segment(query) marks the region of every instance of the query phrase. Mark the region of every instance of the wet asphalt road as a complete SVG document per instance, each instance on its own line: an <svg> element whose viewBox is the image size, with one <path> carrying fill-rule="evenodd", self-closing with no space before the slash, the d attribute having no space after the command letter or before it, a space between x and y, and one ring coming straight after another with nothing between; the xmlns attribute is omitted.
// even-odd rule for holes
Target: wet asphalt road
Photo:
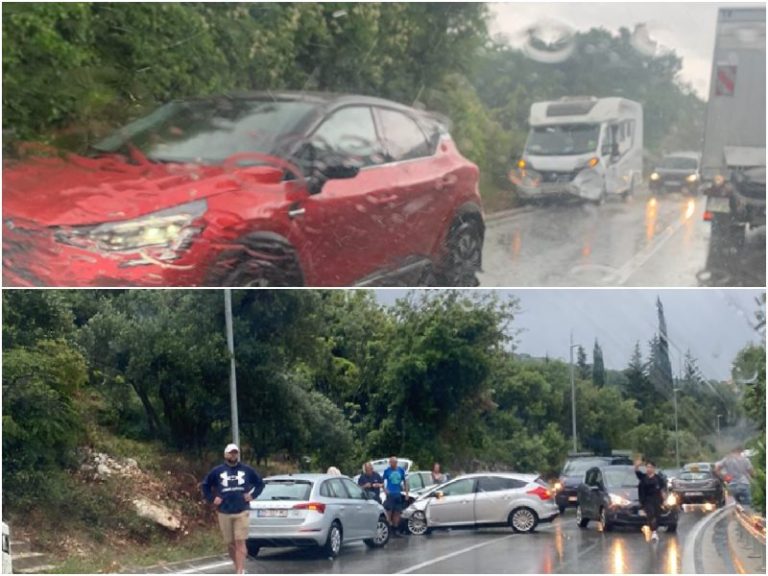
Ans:
<svg viewBox="0 0 768 576"><path fill-rule="evenodd" d="M614 573L680 573L685 539L695 524L703 517L702 513L692 512L681 515L677 534L667 534L661 529L659 543L654 545L646 541L642 532L632 529L619 529L610 533L601 533L593 522L585 530L576 527L574 511L570 510L550 524L540 526L534 534L514 534L508 529L493 529L465 531L437 531L428 536L393 538L384 549L371 550L360 543L345 544L335 562L320 556L317 551L306 549L262 549L257 559L248 559L245 570L250 573ZM197 567L196 573L232 573L232 564L219 560Z"/></svg>
<svg viewBox="0 0 768 576"><path fill-rule="evenodd" d="M648 286L693 287L709 284L697 276L706 266L710 225L702 220L705 199L701 196L688 196L677 193L666 193L653 197L645 190L627 200L612 199L602 205L556 202L523 210L488 223L483 258L483 272L479 276L481 286L618 286L641 287ZM750 235L749 247L734 266L722 283L729 286L765 286L765 232Z"/></svg>

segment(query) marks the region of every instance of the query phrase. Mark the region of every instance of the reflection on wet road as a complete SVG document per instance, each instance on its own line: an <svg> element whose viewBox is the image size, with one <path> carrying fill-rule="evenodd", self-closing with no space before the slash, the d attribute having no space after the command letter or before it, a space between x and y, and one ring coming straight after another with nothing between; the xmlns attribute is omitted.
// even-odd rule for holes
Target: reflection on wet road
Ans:
<svg viewBox="0 0 768 576"><path fill-rule="evenodd" d="M573 203L569 204L555 203L521 211L488 223L483 260L484 272L479 275L481 286L698 286L697 274L705 268L711 224L703 222L704 199L674 193L654 197L641 193L627 201L613 200L601 206ZM765 249L750 252L738 277L730 279L729 285L761 286L765 284Z"/></svg>
<svg viewBox="0 0 768 576"><path fill-rule="evenodd" d="M659 542L652 545L641 531L634 529L617 529L609 533L602 532L592 523L585 529L578 528L572 510L549 525L541 525L534 534L516 534L505 528L464 531L438 531L428 536L393 538L384 550L371 550L361 544L347 544L334 561L319 556L316 551L307 549L263 549L258 558L247 560L246 571L253 573L607 573L612 574L650 573L679 574L686 538L696 523L703 518L703 513L693 512L682 515L676 534L668 534L662 528ZM199 572L231 572L231 566L220 562L209 570L202 566Z"/></svg>

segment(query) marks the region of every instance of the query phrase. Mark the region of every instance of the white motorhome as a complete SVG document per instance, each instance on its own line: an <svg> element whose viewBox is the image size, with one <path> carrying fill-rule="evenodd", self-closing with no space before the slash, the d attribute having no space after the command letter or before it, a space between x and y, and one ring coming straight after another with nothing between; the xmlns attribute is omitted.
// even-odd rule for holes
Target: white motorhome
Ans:
<svg viewBox="0 0 768 576"><path fill-rule="evenodd" d="M530 129L523 156L510 176L521 198L531 200L554 196L573 196L599 203L609 196L631 195L642 180L643 156L643 110L641 104L624 98L566 97L556 101L538 102L532 105L529 119Z"/></svg>

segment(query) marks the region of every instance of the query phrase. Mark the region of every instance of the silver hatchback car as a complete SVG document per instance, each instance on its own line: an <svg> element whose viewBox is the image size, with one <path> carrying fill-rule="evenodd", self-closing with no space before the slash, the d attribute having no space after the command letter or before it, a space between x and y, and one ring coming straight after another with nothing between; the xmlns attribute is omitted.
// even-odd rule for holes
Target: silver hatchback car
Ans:
<svg viewBox="0 0 768 576"><path fill-rule="evenodd" d="M510 526L515 532L532 532L539 523L551 522L559 513L554 497L546 483L538 475L488 472L465 475L425 491L403 513L403 518L407 521L410 532L416 535L426 534L434 528L471 528L485 526Z"/></svg>
<svg viewBox="0 0 768 576"><path fill-rule="evenodd" d="M292 547L319 546L328 557L337 557L343 542L360 541L373 548L383 547L389 540L389 528L383 507L369 497L349 477L324 474L295 474L266 477L264 489L257 499L250 503L249 535L246 543L249 555L256 557L261 547Z"/></svg>

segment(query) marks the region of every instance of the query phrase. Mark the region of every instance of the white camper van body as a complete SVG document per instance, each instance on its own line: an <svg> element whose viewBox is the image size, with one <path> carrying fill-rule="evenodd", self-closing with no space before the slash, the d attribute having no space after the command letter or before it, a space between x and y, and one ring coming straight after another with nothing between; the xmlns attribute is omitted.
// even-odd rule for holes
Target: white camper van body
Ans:
<svg viewBox="0 0 768 576"><path fill-rule="evenodd" d="M643 158L643 109L639 103L623 98L566 97L556 101L540 102L532 104L529 121L530 130L522 159L517 168L517 192L523 199L538 199L550 196L573 196L597 202L611 196L631 194L642 180Z"/></svg>

